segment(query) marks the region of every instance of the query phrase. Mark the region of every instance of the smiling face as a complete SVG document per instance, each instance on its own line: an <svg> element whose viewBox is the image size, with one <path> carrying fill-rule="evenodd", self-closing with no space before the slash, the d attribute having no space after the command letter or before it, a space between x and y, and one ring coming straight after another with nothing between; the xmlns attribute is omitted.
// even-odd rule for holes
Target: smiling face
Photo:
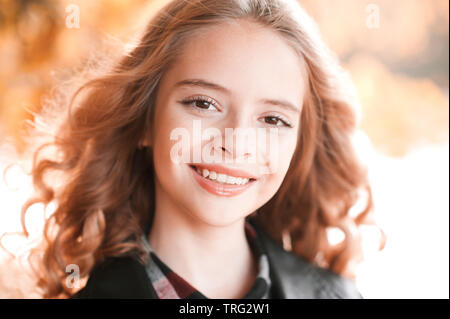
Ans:
<svg viewBox="0 0 450 319"><path fill-rule="evenodd" d="M249 22L218 25L192 37L187 41L182 54L163 76L158 88L154 121L150 138L154 156L156 199L156 213L172 212L190 220L216 226L227 225L242 219L262 206L277 192L286 174L296 147L305 83L300 60L293 49L276 33ZM256 129L268 132L270 128L277 128L275 148L271 145L264 145L269 139L269 132L261 144L261 138L254 143L244 135L235 136L225 133L227 129ZM191 154L190 160L176 162L171 154L179 140L171 140L171 134L181 129L188 133L190 138L184 146ZM201 130L209 129L222 134L221 139L195 140L194 125L201 125ZM199 148L216 159L221 158L222 162L207 163L204 157L194 163L193 155ZM222 142L222 147L215 142Z"/></svg>

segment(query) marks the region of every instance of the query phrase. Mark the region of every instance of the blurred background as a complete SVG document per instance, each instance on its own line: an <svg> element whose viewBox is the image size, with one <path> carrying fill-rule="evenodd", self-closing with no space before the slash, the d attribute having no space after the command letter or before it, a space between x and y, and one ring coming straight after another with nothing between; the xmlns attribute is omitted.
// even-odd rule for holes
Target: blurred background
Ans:
<svg viewBox="0 0 450 319"><path fill-rule="evenodd" d="M363 238L365 260L357 269L356 284L365 298L449 298L449 76L449 1L445 0L338 0L299 0L307 11L315 20L326 42L336 54L355 82L361 105L361 133L358 137L359 152L368 165L375 203L375 218L387 235L386 247L381 252L377 251L378 233L368 230ZM105 39L125 43L132 43L151 15L168 1L132 0L61 1L51 0L0 0L0 167L2 171L12 160L11 151L21 157L27 146L23 137L24 122L33 118L32 112L39 110L45 97L59 80L67 78L93 54L102 51ZM32 279L22 256L32 244L32 238L38 238L42 225L43 209L34 205L26 220L31 229L31 239L27 240L18 235L4 236L0 242L10 253L0 250L0 298L39 298L32 286ZM20 231L20 208L24 201L33 191L29 177L18 167L12 167L0 182L0 234ZM330 232L330 241L337 240L334 235Z"/></svg>

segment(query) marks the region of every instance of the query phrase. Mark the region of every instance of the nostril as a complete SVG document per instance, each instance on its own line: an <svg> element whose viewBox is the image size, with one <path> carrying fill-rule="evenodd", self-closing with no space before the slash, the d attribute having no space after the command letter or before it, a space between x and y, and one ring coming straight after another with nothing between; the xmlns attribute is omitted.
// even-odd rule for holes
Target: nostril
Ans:
<svg viewBox="0 0 450 319"><path fill-rule="evenodd" d="M230 154L232 153L228 151L224 146L220 146L220 150L224 151L226 154L228 152Z"/></svg>

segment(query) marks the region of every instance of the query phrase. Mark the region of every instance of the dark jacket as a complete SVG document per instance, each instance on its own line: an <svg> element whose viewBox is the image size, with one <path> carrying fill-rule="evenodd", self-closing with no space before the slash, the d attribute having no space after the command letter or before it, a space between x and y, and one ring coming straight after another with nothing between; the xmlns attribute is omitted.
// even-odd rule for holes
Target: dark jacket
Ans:
<svg viewBox="0 0 450 319"><path fill-rule="evenodd" d="M285 299L327 299L346 298L359 299L363 298L357 289L353 281L316 266L310 263L304 259L286 251L263 231L257 224L251 223L257 232L262 244L268 255L270 266L270 273L275 297ZM158 299L156 294L147 275L145 268L135 257L116 257L108 258L93 269L85 287L71 298L133 298Z"/></svg>

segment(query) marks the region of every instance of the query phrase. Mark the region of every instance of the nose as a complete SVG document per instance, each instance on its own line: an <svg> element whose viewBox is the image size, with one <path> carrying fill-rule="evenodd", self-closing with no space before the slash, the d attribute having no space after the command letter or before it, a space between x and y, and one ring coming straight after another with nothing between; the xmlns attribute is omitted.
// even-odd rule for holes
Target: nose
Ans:
<svg viewBox="0 0 450 319"><path fill-rule="evenodd" d="M241 114L237 112L230 115L228 120L224 122L226 123L222 130L222 145L220 149L225 157L225 161L241 162L242 161L250 161L254 158L256 163L257 142L256 128L253 127L251 122L245 114Z"/></svg>

